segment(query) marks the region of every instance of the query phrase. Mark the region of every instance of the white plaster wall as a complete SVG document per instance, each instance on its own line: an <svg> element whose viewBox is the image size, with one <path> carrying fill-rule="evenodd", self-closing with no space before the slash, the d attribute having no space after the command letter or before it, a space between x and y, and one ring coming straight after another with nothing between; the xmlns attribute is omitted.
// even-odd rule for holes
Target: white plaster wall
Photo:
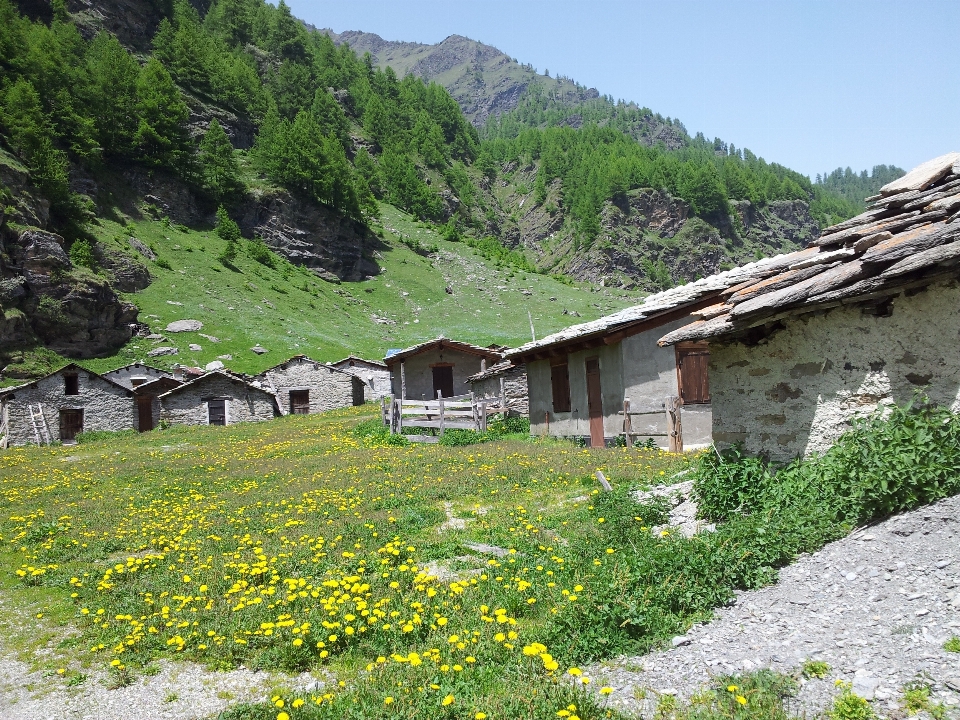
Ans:
<svg viewBox="0 0 960 720"><path fill-rule="evenodd" d="M527 416L529 412L528 389L527 376L525 366L517 366L503 374L505 395L508 403L514 414ZM500 391L500 376L478 380L471 383L472 390L477 398L496 398L499 403Z"/></svg>
<svg viewBox="0 0 960 720"><path fill-rule="evenodd" d="M909 402L917 390L924 389L931 399L960 412L960 286L954 282L941 283L910 297L902 295L894 299L892 317L877 317L850 306L785 321L786 327L752 348L739 343L711 346L711 381L714 441L723 446L743 441L748 452L785 462L799 455L824 452L851 424L851 418L867 416L884 404Z"/></svg>
<svg viewBox="0 0 960 720"><path fill-rule="evenodd" d="M274 398L269 393L215 373L172 394L161 398L161 419L172 424L191 425L208 425L208 408L204 398L215 397L228 397L227 421L229 425L245 422L268 420L274 418Z"/></svg>
<svg viewBox="0 0 960 720"><path fill-rule="evenodd" d="M317 413L338 408L350 407L354 405L354 385L357 380L353 375L308 359L294 358L283 366L266 371L263 376L269 385L277 390L277 397L287 415L291 412L289 388L309 388L310 412Z"/></svg>
<svg viewBox="0 0 960 720"><path fill-rule="evenodd" d="M117 431L135 428L137 419L135 401L130 393L94 374L78 370L79 395L66 395L63 374L57 373L15 392L6 402L8 418L9 438L8 444L12 446L30 444L35 442L28 406L40 404L48 427L51 441L60 441L60 428L59 413L61 409L84 409L83 431L87 432L96 431Z"/></svg>

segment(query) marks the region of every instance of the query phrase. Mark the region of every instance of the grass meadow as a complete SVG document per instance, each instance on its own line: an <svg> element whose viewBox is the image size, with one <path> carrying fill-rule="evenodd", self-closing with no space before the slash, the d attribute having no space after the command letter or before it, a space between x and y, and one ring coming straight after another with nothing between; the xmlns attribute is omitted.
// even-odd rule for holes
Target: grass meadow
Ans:
<svg viewBox="0 0 960 720"><path fill-rule="evenodd" d="M661 482L689 466L691 459L654 450L584 449L556 441L510 440L464 447L388 446L353 429L373 412L369 406L314 416L288 416L266 424L215 428L173 428L139 436L123 436L70 447L12 449L0 455L0 590L16 610L2 620L6 644L62 684L78 684L94 669L106 669L116 686L128 683L160 659L191 660L216 670L244 666L316 673L331 680L315 693L295 695L279 692L258 705L233 708L224 718L401 717L607 717L602 692L581 675L578 665L639 643L649 648L705 614L681 601L672 610L627 590L635 582L636 554L674 540L648 530L663 519L664 507L628 501L628 490ZM618 633L583 618L605 618L603 606L633 602L634 632ZM592 473L601 468L614 485L615 493L601 493ZM648 579L681 588L682 577ZM652 613L643 627L644 606Z"/></svg>

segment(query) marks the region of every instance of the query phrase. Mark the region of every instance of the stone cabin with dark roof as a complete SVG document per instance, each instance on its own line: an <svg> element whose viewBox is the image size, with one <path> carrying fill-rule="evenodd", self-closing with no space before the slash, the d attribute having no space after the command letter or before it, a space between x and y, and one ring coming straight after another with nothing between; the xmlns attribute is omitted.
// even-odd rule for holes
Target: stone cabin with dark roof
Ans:
<svg viewBox="0 0 960 720"><path fill-rule="evenodd" d="M303 355L297 355L259 374L255 380L275 394L282 414L312 414L340 408L362 405L365 399L364 381L354 374L311 359Z"/></svg>
<svg viewBox="0 0 960 720"><path fill-rule="evenodd" d="M526 367L523 363L515 364L508 360L503 360L484 369L469 378L471 390L478 402L482 401L493 402L498 408L506 404L508 416L529 417L528 387Z"/></svg>
<svg viewBox="0 0 960 720"><path fill-rule="evenodd" d="M139 428L132 391L120 384L72 363L37 380L0 391L0 446L4 447L52 442L73 443L79 433L95 431L119 431Z"/></svg>
<svg viewBox="0 0 960 720"><path fill-rule="evenodd" d="M160 395L159 400L161 406L160 419L170 424L185 425L231 425L244 422L266 421L280 415L276 396L268 390L257 386L242 378L223 371L213 371Z"/></svg>
<svg viewBox="0 0 960 720"><path fill-rule="evenodd" d="M892 403L905 404L921 392L938 404L960 411L960 152L930 160L883 188L864 214L829 228L807 249L777 258L746 281L724 293L713 306L701 310L698 319L660 338L661 347L690 342L709 342L714 442L721 447L743 442L747 452L779 461L826 451L856 418L867 416Z"/></svg>
<svg viewBox="0 0 960 720"><path fill-rule="evenodd" d="M487 363L491 365L502 360L503 354L501 347L482 347L441 337L399 351L388 356L384 361L391 373L391 392L395 397L410 400L436 399L438 391L446 398L469 394L471 390L469 378L485 369Z"/></svg>

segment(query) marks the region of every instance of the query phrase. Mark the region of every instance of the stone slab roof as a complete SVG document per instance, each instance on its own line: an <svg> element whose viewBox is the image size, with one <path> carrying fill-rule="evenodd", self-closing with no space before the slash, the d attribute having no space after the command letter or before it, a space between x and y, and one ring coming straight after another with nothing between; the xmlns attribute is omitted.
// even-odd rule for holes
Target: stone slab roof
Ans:
<svg viewBox="0 0 960 720"><path fill-rule="evenodd" d="M661 345L734 336L781 318L842 305L881 300L905 289L918 288L960 273L960 153L949 153L918 166L901 178L883 187L865 213L826 229L810 247L791 256L791 261L751 281L729 288L715 305L695 313L700 319L660 338Z"/></svg>
<svg viewBox="0 0 960 720"><path fill-rule="evenodd" d="M497 377L505 374L515 368L522 367L522 364L516 364L510 360L502 360L486 369L467 378L467 382L472 382Z"/></svg>
<svg viewBox="0 0 960 720"><path fill-rule="evenodd" d="M500 360L503 356L503 351L497 345L496 348L482 347L468 343L449 339L441 336L441 337L412 346L387 356L383 362L389 367L409 357L436 349L450 349L491 359Z"/></svg>
<svg viewBox="0 0 960 720"><path fill-rule="evenodd" d="M351 361L363 363L385 369L388 368L384 362L377 360L370 360L353 355L349 355L346 357L330 364L331 366L336 367Z"/></svg>
<svg viewBox="0 0 960 720"><path fill-rule="evenodd" d="M108 383L116 386L124 390L130 395L132 394L131 389L113 379L95 372L75 363L69 363L40 378L23 383L17 386L10 387L0 390L0 400L16 392L30 387L41 381L68 370L82 371L98 378Z"/></svg>
<svg viewBox="0 0 960 720"><path fill-rule="evenodd" d="M234 374L224 370L217 370L206 373L203 375L180 385L166 392L159 396L161 399L191 389L208 382L215 377L222 377L227 379L236 384L240 384L245 385L253 390L261 392L276 399L275 393L268 388L262 386L258 383L249 382L246 378Z"/></svg>
<svg viewBox="0 0 960 720"><path fill-rule="evenodd" d="M727 289L769 276L793 264L805 250L760 260L649 296L642 303L592 321L571 326L541 339L507 351L505 355L510 358L527 355L533 352L582 340L592 336L601 336L628 329L633 326L664 316L664 323L672 320L667 314L685 307L699 304L712 297L717 297Z"/></svg>

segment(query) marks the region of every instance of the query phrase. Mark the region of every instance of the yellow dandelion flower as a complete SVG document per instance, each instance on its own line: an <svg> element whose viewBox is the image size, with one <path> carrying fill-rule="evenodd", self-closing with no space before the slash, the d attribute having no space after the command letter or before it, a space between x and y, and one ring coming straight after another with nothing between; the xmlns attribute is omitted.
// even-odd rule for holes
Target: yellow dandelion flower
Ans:
<svg viewBox="0 0 960 720"><path fill-rule="evenodd" d="M448 694L443 698L441 702L442 706L447 706L452 705L455 699L452 694Z"/></svg>

